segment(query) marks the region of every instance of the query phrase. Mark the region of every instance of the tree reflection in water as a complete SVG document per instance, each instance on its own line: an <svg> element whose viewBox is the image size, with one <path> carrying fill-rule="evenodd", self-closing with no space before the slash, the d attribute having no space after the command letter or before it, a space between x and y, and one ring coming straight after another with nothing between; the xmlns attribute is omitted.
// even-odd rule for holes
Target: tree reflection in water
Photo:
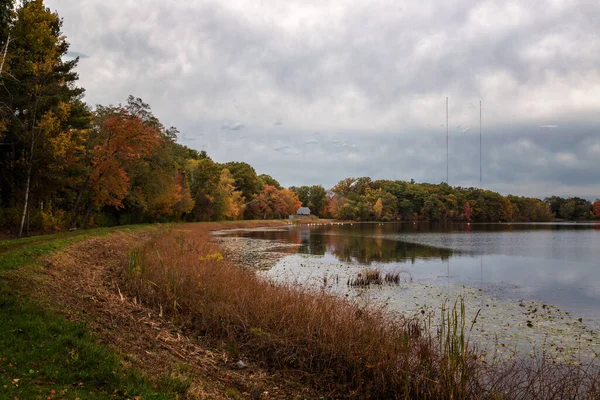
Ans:
<svg viewBox="0 0 600 400"><path fill-rule="evenodd" d="M295 243L300 245L296 248L277 249L278 252L307 254L318 256L329 254L334 256L341 262L348 262L369 265L373 263L404 262L414 262L419 259L436 259L445 261L453 254L457 254L457 251L408 242L404 242L392 237L385 237L390 233L389 226L368 224L368 236L364 231L367 226L360 224L349 226L337 226L333 229L326 227L308 227L296 228L284 231L272 231L235 233L234 236L244 236L262 239L277 240L287 243ZM412 229L421 231L425 228L418 224Z"/></svg>

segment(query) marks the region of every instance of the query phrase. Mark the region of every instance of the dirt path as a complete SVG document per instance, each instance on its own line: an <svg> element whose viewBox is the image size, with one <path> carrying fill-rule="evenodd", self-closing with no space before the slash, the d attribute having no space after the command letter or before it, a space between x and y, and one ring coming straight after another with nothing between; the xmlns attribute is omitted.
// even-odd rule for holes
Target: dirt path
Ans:
<svg viewBox="0 0 600 400"><path fill-rule="evenodd" d="M167 377L175 384L185 386L183 398L198 399L249 398L273 399L319 398L313 391L292 382L291 374L272 373L242 359L245 365L240 368L237 359L231 359L221 345L184 331L161 317L159 313L122 294L118 285L118 275L127 261L129 249L149 239L150 234L148 230L132 232L116 232L104 237L95 237L69 246L60 252L45 259L45 266L33 275L32 283L39 298L68 319L85 322L101 341L118 350L129 363L145 372L152 380Z"/></svg>

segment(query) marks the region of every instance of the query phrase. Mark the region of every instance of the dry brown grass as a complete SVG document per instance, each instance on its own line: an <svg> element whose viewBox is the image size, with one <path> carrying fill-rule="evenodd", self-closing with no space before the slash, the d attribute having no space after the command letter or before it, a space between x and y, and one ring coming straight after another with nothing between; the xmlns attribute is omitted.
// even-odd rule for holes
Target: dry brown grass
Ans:
<svg viewBox="0 0 600 400"><path fill-rule="evenodd" d="M254 272L234 265L224 258L218 245L211 240L210 230L239 226L235 224L190 224L158 230L148 243L130 252L128 264L123 268L122 279L128 293L187 326L199 334L222 339L232 352L243 355L268 368L300 372L308 382L326 391L334 398L493 398L594 398L598 393L598 370L566 366L545 369L536 364L501 363L490 367L480 362L476 353L469 346L464 311L458 303L446 310L445 326L438 338L428 335L416 321L391 316L381 309L365 308L322 291L311 291L293 286L277 285L259 278ZM575 384L556 385L558 378L568 379Z"/></svg>
<svg viewBox="0 0 600 400"><path fill-rule="evenodd" d="M43 260L44 267L26 274L21 271L15 275L13 284L33 293L40 304L47 304L58 313L68 319L83 322L102 342L109 345L123 355L129 365L133 365L155 382L162 382L161 386L175 384L179 386L178 391L185 392L178 398L193 399L221 399L244 398L279 399L310 399L321 397L307 386L300 387L278 371L269 371L255 364L250 364L244 369L236 369L235 364L239 359L234 359L222 347L191 332L181 329L181 324L159 316L159 310L145 305L123 292L122 283L114 280L117 270L121 271L130 249L148 241L151 237L148 231L138 230L134 232L115 232L108 236L95 237L69 246Z"/></svg>
<svg viewBox="0 0 600 400"><path fill-rule="evenodd" d="M445 381L453 378L443 366L429 337L423 336L419 324L414 321L390 317L385 311L365 308L326 293L301 290L296 287L272 284L260 278L252 271L235 266L222 257L221 251L211 239L210 231L215 225L191 224L161 231L146 245L131 252L129 263L123 274L127 289L143 301L179 319L199 333L218 337L229 343L231 348L273 368L304 371L311 382L329 390L334 397L378 398L413 397L439 397Z"/></svg>

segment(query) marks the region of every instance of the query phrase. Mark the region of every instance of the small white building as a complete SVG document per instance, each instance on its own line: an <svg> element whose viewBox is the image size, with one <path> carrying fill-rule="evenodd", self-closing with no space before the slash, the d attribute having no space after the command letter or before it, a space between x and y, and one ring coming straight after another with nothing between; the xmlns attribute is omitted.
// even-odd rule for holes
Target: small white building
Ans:
<svg viewBox="0 0 600 400"><path fill-rule="evenodd" d="M311 210L307 207L301 207L297 210L296 214L296 218L306 218L310 217L311 213Z"/></svg>

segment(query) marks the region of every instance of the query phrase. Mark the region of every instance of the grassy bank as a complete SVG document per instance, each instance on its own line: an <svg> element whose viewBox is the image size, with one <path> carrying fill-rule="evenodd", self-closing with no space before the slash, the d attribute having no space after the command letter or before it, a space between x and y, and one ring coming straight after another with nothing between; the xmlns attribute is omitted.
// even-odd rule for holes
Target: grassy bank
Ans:
<svg viewBox="0 0 600 400"><path fill-rule="evenodd" d="M109 399L120 398L169 399L175 397L169 388L161 388L151 383L138 371L123 366L123 359L115 352L100 344L83 323L67 321L64 316L52 311L32 296L29 277L41 266L41 259L52 252L58 251L68 245L94 237L110 234L115 229L98 229L0 242L0 399Z"/></svg>

